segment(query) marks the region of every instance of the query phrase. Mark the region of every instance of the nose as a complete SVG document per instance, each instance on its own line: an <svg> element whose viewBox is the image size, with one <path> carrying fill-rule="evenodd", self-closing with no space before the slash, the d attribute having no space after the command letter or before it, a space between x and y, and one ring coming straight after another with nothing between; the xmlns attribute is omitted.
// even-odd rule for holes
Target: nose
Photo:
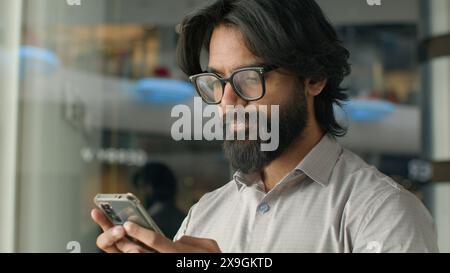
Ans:
<svg viewBox="0 0 450 273"><path fill-rule="evenodd" d="M228 82L225 85L224 89L224 93L221 102L221 108L224 109L228 105L237 106L235 105L240 105L244 106L248 103L247 102L238 96L233 89L232 85Z"/></svg>

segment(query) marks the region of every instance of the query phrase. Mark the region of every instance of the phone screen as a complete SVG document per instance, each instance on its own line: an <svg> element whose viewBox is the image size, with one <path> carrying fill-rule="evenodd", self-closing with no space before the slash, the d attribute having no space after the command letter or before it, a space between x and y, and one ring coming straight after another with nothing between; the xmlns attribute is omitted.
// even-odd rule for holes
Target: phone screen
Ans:
<svg viewBox="0 0 450 273"><path fill-rule="evenodd" d="M125 202L117 202L112 206L108 203L104 203L100 205L104 211L109 217L115 225L121 225L128 221L133 222L147 228L152 228L144 219L140 212L136 210L136 209Z"/></svg>
<svg viewBox="0 0 450 273"><path fill-rule="evenodd" d="M162 234L161 230L157 226L141 205L137 198L133 195L129 194L107 195L108 194L103 195L99 194L95 199L95 202L100 209L101 209L114 225L121 225L128 221L133 222L145 228L158 232Z"/></svg>

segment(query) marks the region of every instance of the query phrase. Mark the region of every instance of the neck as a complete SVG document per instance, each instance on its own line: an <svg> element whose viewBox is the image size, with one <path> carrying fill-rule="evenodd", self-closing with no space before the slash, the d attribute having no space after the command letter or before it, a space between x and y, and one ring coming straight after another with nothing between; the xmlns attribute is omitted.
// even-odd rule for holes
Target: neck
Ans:
<svg viewBox="0 0 450 273"><path fill-rule="evenodd" d="M266 192L268 192L276 186L281 180L284 177L296 167L306 156L320 141L324 134L315 121L310 122L311 126L307 126L303 132L278 158L273 161L266 167L264 169L262 173L262 179L264 183Z"/></svg>

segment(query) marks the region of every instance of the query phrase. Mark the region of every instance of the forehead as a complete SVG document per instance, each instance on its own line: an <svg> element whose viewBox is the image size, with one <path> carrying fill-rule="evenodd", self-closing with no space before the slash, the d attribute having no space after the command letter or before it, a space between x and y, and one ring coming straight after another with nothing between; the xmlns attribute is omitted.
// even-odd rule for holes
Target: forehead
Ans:
<svg viewBox="0 0 450 273"><path fill-rule="evenodd" d="M222 73L227 74L240 67L261 62L260 59L256 56L248 49L243 35L237 27L222 25L220 25L214 29L211 38L209 50L209 62L208 66L213 69Z"/></svg>

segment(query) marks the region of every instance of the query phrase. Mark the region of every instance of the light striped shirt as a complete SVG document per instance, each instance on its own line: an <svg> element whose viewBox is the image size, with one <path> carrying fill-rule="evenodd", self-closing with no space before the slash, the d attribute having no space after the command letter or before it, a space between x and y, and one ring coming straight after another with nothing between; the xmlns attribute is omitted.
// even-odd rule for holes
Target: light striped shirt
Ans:
<svg viewBox="0 0 450 273"><path fill-rule="evenodd" d="M334 138L326 135L298 165L295 169L285 176L270 192L266 193L259 174L247 175L237 172L233 180L217 190L206 194L192 207L177 234L175 240L185 235L216 240L222 252L438 252L437 239L433 220L421 201L408 191L351 152L341 147Z"/></svg>

